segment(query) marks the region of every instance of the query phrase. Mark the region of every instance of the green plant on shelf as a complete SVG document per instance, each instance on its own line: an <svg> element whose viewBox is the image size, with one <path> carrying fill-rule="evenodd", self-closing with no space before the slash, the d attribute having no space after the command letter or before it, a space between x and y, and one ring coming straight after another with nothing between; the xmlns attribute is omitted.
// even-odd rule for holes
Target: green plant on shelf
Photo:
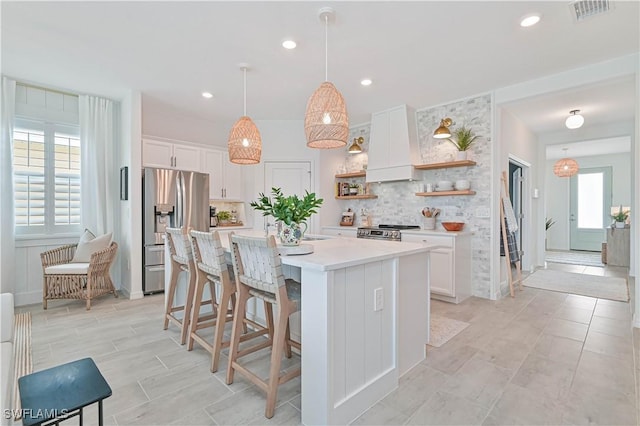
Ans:
<svg viewBox="0 0 640 426"><path fill-rule="evenodd" d="M217 214L217 216L218 220L223 221L229 221L231 218L231 213L228 211L219 211Z"/></svg>
<svg viewBox="0 0 640 426"><path fill-rule="evenodd" d="M475 141L479 136L474 133L471 129L465 126L452 130L452 137L447 139L456 147L458 151L468 151Z"/></svg>
<svg viewBox="0 0 640 426"><path fill-rule="evenodd" d="M622 206L621 204L617 213L613 215L611 215L613 219L617 222L624 222L628 219L630 211L628 210L624 210L623 212Z"/></svg>

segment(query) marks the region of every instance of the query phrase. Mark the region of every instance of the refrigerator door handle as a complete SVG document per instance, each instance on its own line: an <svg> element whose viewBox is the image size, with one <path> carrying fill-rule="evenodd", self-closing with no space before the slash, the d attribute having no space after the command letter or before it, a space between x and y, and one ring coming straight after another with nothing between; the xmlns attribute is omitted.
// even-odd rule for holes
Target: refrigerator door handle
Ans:
<svg viewBox="0 0 640 426"><path fill-rule="evenodd" d="M177 198L176 203L176 227L179 228L183 226L184 222L183 214L184 212L184 194L183 177L181 172L178 172L176 179L176 184L177 188L176 193Z"/></svg>

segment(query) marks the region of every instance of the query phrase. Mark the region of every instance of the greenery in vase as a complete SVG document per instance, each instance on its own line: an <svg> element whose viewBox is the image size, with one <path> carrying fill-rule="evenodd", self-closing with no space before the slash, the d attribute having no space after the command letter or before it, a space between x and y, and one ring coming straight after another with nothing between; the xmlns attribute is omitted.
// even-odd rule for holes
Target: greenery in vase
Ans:
<svg viewBox="0 0 640 426"><path fill-rule="evenodd" d="M456 139L448 138L448 140L460 151L468 151L475 141L479 136L470 129L463 126L459 128L452 131L452 136Z"/></svg>
<svg viewBox="0 0 640 426"><path fill-rule="evenodd" d="M301 224L313 214L317 213L317 209L322 203L324 199L317 199L315 193L309 193L305 190L305 196L300 199L297 195L287 196L283 195L281 189L273 187L271 191L273 198L267 197L264 193L259 193L259 199L250 203L250 206L259 211L263 211L263 216L272 216L288 225L295 223Z"/></svg>
<svg viewBox="0 0 640 426"><path fill-rule="evenodd" d="M546 230L547 230L556 223L552 218L546 218L546 222L545 224Z"/></svg>
<svg viewBox="0 0 640 426"><path fill-rule="evenodd" d="M219 211L217 214L217 216L218 220L223 221L227 221L231 219L231 213L228 211Z"/></svg>
<svg viewBox="0 0 640 426"><path fill-rule="evenodd" d="M620 205L619 210L616 214L612 215L612 218L617 222L624 222L626 221L628 217L630 212L628 210L624 211L622 209L622 205Z"/></svg>

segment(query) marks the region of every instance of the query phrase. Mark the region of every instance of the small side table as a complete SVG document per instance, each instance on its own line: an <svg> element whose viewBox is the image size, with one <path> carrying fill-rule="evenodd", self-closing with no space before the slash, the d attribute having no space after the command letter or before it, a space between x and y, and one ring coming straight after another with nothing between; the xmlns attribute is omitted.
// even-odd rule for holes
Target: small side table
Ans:
<svg viewBox="0 0 640 426"><path fill-rule="evenodd" d="M99 406L99 426L103 426L103 399L112 395L112 390L91 358L85 358L24 376L18 379L24 426L39 425L49 421L56 424L71 417L79 415L79 424L83 425L83 408L98 401Z"/></svg>
<svg viewBox="0 0 640 426"><path fill-rule="evenodd" d="M607 228L607 262L608 266L617 266L630 267L630 229L627 225L625 228L617 228L611 227Z"/></svg>

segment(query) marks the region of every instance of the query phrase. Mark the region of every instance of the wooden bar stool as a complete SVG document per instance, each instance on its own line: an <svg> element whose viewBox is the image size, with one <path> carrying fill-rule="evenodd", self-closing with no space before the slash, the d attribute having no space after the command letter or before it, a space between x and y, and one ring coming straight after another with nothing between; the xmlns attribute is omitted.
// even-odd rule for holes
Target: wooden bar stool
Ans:
<svg viewBox="0 0 640 426"><path fill-rule="evenodd" d="M265 416L269 418L273 417L276 403L278 386L300 375L300 368L281 374L280 370L283 353L290 358L292 345L300 350L300 345L289 338L289 316L299 310L301 292L300 283L290 279L285 279L282 270L281 262L274 237L261 238L241 236L230 233L229 238L238 295L234 317L227 375L227 384L232 384L235 370L240 373L267 393ZM255 297L267 302L275 308L277 315L277 323L273 332L273 337L267 342L239 351L241 320L245 315L246 303L250 297ZM239 358L258 349L271 346L271 358L269 378L265 381L239 363ZM266 314L268 323L270 314Z"/></svg>
<svg viewBox="0 0 640 426"><path fill-rule="evenodd" d="M229 347L229 341L223 341L224 330L226 322L233 320L233 308L236 303L236 286L232 278L232 274L226 263L225 254L221 242L219 232L203 232L191 230L190 232L193 257L197 272L197 278L188 343L188 350L192 350L194 342L198 342L203 348L212 354L211 371L215 373L218 369L221 348ZM245 318L243 324L243 334L239 340L243 341L269 333L270 330L253 321ZM198 334L197 330L214 326L214 336L213 343L209 343L206 339ZM199 317L200 306L213 303L213 314ZM204 288L208 283L211 293L211 300L202 302ZM247 324L251 325L254 331L247 333ZM216 286L219 286L219 299L215 296L218 294Z"/></svg>
<svg viewBox="0 0 640 426"><path fill-rule="evenodd" d="M180 343L185 344L187 339L195 290L196 276L194 263L188 235L184 234L181 228L166 228L166 242L169 246L172 270L169 286L164 318L164 330L167 329L170 321L177 325L181 330ZM186 272L188 275L188 283L184 305L180 305L174 306L174 303L177 289L178 279L180 272ZM175 312L183 312L182 319L175 316Z"/></svg>

